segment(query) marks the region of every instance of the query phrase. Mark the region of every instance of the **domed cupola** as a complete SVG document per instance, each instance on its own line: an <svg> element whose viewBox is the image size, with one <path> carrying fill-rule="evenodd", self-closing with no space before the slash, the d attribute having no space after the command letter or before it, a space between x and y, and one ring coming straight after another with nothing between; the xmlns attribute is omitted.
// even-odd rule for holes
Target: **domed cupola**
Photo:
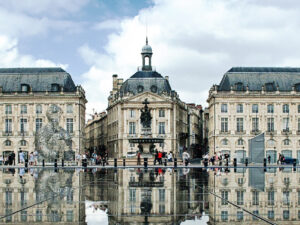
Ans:
<svg viewBox="0 0 300 225"><path fill-rule="evenodd" d="M152 49L150 45L148 45L148 39L146 36L146 45L143 46L141 54L142 54L142 63L143 63L142 67L142 71L152 71L151 61L152 55L153 54Z"/></svg>

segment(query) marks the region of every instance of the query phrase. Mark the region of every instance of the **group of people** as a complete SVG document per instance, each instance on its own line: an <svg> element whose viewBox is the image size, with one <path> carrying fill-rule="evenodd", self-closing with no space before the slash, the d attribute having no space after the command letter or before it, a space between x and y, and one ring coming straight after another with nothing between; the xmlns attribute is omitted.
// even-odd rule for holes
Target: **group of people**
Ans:
<svg viewBox="0 0 300 225"><path fill-rule="evenodd" d="M169 152L168 154L165 152L163 152L156 150L154 156L154 164L155 166L157 162L160 165L164 164L163 163L163 159L167 159L168 162L172 162L173 160L173 156L172 152Z"/></svg>
<svg viewBox="0 0 300 225"><path fill-rule="evenodd" d="M227 153L224 154L220 152L217 152L219 153L215 153L213 156L209 156L209 154L204 155L203 159L203 163L209 165L207 164L216 165L222 165L223 162L228 165L230 159L230 155Z"/></svg>
<svg viewBox="0 0 300 225"><path fill-rule="evenodd" d="M20 148L18 154L19 160L19 164L25 164L26 160L28 160L30 166L31 165L37 165L38 156L38 152L36 151L30 153L28 157L27 156L24 151L23 152ZM0 165L16 165L16 154L13 152L12 152L6 156L7 157L0 156Z"/></svg>
<svg viewBox="0 0 300 225"><path fill-rule="evenodd" d="M90 162L91 165L104 165L102 166L108 165L108 153L106 152L103 154L98 154L95 152L91 153L87 152L80 155L81 154L77 154L75 158L77 165L80 165L80 163L87 162L85 163Z"/></svg>

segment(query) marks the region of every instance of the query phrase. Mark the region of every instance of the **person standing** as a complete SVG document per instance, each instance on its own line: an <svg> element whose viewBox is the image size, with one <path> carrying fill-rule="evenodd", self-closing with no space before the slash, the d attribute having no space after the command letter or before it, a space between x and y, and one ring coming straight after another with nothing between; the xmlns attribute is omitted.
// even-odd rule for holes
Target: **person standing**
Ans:
<svg viewBox="0 0 300 225"><path fill-rule="evenodd" d="M172 157L173 159L172 152L169 152L168 157L167 155L168 159L168 162L172 162Z"/></svg>
<svg viewBox="0 0 300 225"><path fill-rule="evenodd" d="M162 163L162 152L159 151L158 154L158 159L160 166Z"/></svg>
<svg viewBox="0 0 300 225"><path fill-rule="evenodd" d="M19 160L21 164L25 163L24 153L20 148L19 155Z"/></svg>
<svg viewBox="0 0 300 225"><path fill-rule="evenodd" d="M34 163L34 156L32 151L29 155L29 165L31 165L31 167Z"/></svg>
<svg viewBox="0 0 300 225"><path fill-rule="evenodd" d="M182 155L183 163L185 163L186 167L189 163L189 159L190 157L189 153L185 152L187 151L185 150Z"/></svg>
<svg viewBox="0 0 300 225"><path fill-rule="evenodd" d="M33 154L34 158L34 165L36 166L37 165L38 157L38 153L36 149Z"/></svg>
<svg viewBox="0 0 300 225"><path fill-rule="evenodd" d="M155 154L154 165L156 165L156 163L158 160L158 151L156 149Z"/></svg>
<svg viewBox="0 0 300 225"><path fill-rule="evenodd" d="M11 157L12 157L13 165L15 165L15 154L16 153L12 152Z"/></svg>

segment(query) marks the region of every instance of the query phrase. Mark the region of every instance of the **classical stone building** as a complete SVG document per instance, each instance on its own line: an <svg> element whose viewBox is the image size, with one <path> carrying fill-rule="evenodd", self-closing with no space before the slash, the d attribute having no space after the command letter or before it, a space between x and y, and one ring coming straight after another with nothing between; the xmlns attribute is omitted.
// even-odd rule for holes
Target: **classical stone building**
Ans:
<svg viewBox="0 0 300 225"><path fill-rule="evenodd" d="M37 148L38 151L56 151L59 144L55 144L55 140L59 139L58 142L63 141L64 138L55 138L56 131L52 129L54 124L59 130L60 134L66 137L66 143L70 149L76 152L80 152L80 150L83 146L83 132L85 121L85 106L86 102L85 93L81 86L75 86L70 74L60 68L4 68L0 70L0 117L2 122L0 125L0 141L1 145L0 154L6 157L14 151L16 155L16 161L18 161L18 152L20 148L24 151L26 156ZM48 126L51 133L52 137L45 137L43 128ZM38 132L43 130L42 135L37 136ZM54 118L50 122L49 118ZM50 143L53 148L50 147Z"/></svg>
<svg viewBox="0 0 300 225"><path fill-rule="evenodd" d="M192 132L188 125L188 105L181 101L177 93L171 88L168 76L164 77L153 69L151 62L152 54L152 49L146 40L146 44L142 49L142 67L125 82L116 75L113 75L113 88L108 99L107 118L108 151L110 157L118 157L116 158L126 157L128 152L132 152L141 151L145 156L153 153L155 149L167 152L173 151L176 156L180 156L183 150L188 147L188 140L190 135L189 130ZM193 119L193 123L197 123L197 121ZM199 130L195 130L195 136ZM199 114L191 114L194 116Z"/></svg>
<svg viewBox="0 0 300 225"><path fill-rule="evenodd" d="M209 92L208 102L209 104L209 131L208 135L209 143L209 150L211 155L218 152L229 153L231 158L237 158L238 162L243 163L247 157L254 162L263 160L264 157L271 156L271 162L275 164L279 152L287 157L291 157L300 159L300 140L299 136L300 128L300 68L266 68L246 67L244 68L233 68L226 72L219 85L214 85ZM261 144L256 144L250 141L255 137L259 138Z"/></svg>
<svg viewBox="0 0 300 225"><path fill-rule="evenodd" d="M86 150L90 153L96 152L98 154L104 154L107 149L107 116L106 112L101 112L103 113L96 113L92 115L92 119L88 120L88 121L85 127L85 139L86 137L85 146Z"/></svg>

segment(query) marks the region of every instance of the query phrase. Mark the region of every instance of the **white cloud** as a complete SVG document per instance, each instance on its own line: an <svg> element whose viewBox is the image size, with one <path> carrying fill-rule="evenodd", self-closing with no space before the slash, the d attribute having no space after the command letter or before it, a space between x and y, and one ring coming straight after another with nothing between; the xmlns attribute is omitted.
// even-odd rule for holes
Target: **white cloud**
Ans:
<svg viewBox="0 0 300 225"><path fill-rule="evenodd" d="M19 53L18 47L18 43L17 39L13 39L8 37L4 35L0 35L0 67L61 67L65 69L69 66L68 65L58 64L55 63L49 60L41 59L37 59L32 56L28 55L23 55Z"/></svg>
<svg viewBox="0 0 300 225"><path fill-rule="evenodd" d="M116 30L121 28L121 25L119 20L107 20L100 22L94 25L93 28L97 30L104 30L109 29L107 30L113 29L111 30Z"/></svg>
<svg viewBox="0 0 300 225"><path fill-rule="evenodd" d="M108 95L112 85L111 75L115 73L126 79L132 75L141 63L140 52L145 40L145 25L148 20L148 30L149 42L153 49L153 63L162 75L169 75L171 87L177 91L183 101L205 104L209 89L213 83L219 83L224 73L234 66L295 66L300 61L299 56L300 46L297 41L300 32L299 13L300 3L292 7L291 2L287 2L290 6L282 7L284 0L268 1L262 5L261 1L241 0L191 0L187 1L177 0L155 0L152 7L142 10L134 17L121 20L119 24L120 28L109 36L107 45L104 46L105 52L98 52L86 45L81 47L79 51L86 63L97 72L87 78L85 85L89 87L87 94L90 104L106 105ZM115 22L107 21L102 23L102 28L113 26L118 27ZM101 95L89 95L89 90L96 92L100 91ZM106 84L100 90L100 83ZM105 109L100 107L97 111Z"/></svg>

